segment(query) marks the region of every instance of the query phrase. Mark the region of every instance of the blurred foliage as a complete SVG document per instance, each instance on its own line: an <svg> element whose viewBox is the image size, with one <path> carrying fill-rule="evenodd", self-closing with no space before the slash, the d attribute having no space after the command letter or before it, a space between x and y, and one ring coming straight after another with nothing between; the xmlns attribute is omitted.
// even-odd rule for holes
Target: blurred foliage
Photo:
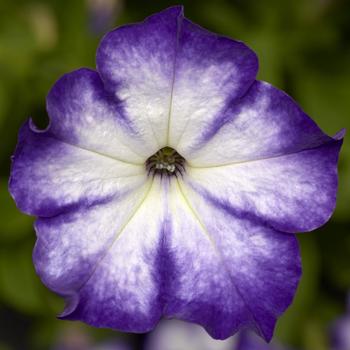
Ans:
<svg viewBox="0 0 350 350"><path fill-rule="evenodd" d="M93 1L75 0L0 0L0 137L2 141L0 154L0 349L52 349L67 328L76 329L76 323L57 321L54 316L62 309L62 302L42 285L35 273L31 261L31 252L35 242L35 234L32 226L33 220L19 213L7 191L7 181L10 165L10 157L14 149L19 127L30 116L43 128L48 121L45 109L45 97L50 87L62 74L83 66L94 67L95 50L102 35L115 25L142 20L145 16L174 4L170 1L109 0L107 4L110 14L98 10ZM305 111L315 119L326 133L335 134L341 127L350 129L350 2L345 0L185 0L186 17L213 31L244 41L257 52L260 60L259 77L285 90L298 101ZM325 227L314 233L299 235L303 260L304 274L294 303L278 323L276 335L281 341L302 349L319 350L328 349L327 328L330 322L345 310L346 293L350 288L350 185L350 138L346 137L340 159L339 171L340 175L338 203L335 215ZM117 333L81 325L79 329L97 339L107 339ZM130 337L135 349L140 350L140 337Z"/></svg>

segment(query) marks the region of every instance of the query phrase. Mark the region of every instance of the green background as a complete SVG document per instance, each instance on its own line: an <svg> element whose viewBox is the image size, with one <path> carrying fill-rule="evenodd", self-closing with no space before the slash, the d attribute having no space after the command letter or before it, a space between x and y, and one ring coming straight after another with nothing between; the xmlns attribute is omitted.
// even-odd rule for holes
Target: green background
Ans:
<svg viewBox="0 0 350 350"><path fill-rule="evenodd" d="M55 317L63 307L62 301L44 287L34 272L30 255L36 238L32 226L34 219L21 214L8 194L7 187L11 156L15 147L19 126L31 116L39 126L46 127L48 120L45 110L45 97L52 84L63 74L83 66L94 67L95 50L104 32L118 25L142 20L146 16L176 3L169 1L104 1L114 6L107 19L98 25L91 1L57 0L42 1L0 0L0 225L0 349L54 349L59 342L81 342L94 343L118 336L133 342L135 350L139 350L141 336L121 335L111 331L95 329L76 322L60 321ZM335 134L341 127L350 128L350 1L332 0L269 0L265 1L241 0L192 0L184 1L186 17L211 30L243 41L256 51L260 60L259 78L267 81L288 92L319 124L326 133ZM306 350L329 350L328 331L330 322L345 312L347 295L350 285L350 138L346 136L339 163L339 192L336 212L330 222L315 232L299 235L304 272L294 303L278 323L276 337L282 342Z"/></svg>

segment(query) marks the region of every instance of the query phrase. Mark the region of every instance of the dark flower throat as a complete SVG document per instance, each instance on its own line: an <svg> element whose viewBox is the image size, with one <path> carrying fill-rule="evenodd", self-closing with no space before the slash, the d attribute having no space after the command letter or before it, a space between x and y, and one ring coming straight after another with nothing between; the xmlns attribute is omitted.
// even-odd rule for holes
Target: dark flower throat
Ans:
<svg viewBox="0 0 350 350"><path fill-rule="evenodd" d="M185 160L177 151L172 148L168 147L164 147L148 158L145 164L147 171L149 175L173 176L182 175L185 171Z"/></svg>

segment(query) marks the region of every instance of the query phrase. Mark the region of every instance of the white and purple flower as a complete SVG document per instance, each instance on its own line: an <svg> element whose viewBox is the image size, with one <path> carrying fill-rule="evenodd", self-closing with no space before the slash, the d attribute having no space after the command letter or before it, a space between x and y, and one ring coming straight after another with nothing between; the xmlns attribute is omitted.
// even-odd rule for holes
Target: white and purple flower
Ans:
<svg viewBox="0 0 350 350"><path fill-rule="evenodd" d="M97 70L81 69L65 75L54 85L46 100L51 122L46 130L38 130L30 120L21 129L12 167L10 190L19 208L24 212L38 217L35 226L38 238L34 251L34 262L37 272L47 287L66 298L67 304L61 319L80 320L92 325L132 332L145 332L153 329L162 317L181 319L200 324L215 338L224 339L242 328L251 328L267 340L271 339L276 320L291 303L301 274L300 257L295 232L313 230L328 221L335 207L337 184L337 162L344 132L332 137L325 135L290 97L267 83L256 80L258 61L256 55L243 43L211 33L184 18L182 7L176 6L152 16L141 23L121 27L106 34L97 51Z"/></svg>
<svg viewBox="0 0 350 350"><path fill-rule="evenodd" d="M332 324L330 328L330 340L331 350L350 350L350 292L347 299L347 313L335 320Z"/></svg>
<svg viewBox="0 0 350 350"><path fill-rule="evenodd" d="M224 340L216 340L211 338L202 328L197 325L175 320L169 320L160 322L156 329L147 336L144 348L144 350L293 350L281 345L275 340L268 344L262 339L250 331L243 331L235 335Z"/></svg>
<svg viewBox="0 0 350 350"><path fill-rule="evenodd" d="M237 348L238 335L230 337L224 340L216 340L212 338L205 332L203 328L198 325L176 320L165 320L160 322L154 331L148 334L143 349L146 350L249 350L251 349Z"/></svg>

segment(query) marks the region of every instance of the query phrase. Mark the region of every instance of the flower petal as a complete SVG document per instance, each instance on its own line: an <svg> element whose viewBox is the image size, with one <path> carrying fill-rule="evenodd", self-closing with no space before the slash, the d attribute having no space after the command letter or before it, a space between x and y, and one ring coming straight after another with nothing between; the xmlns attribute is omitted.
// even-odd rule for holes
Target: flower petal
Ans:
<svg viewBox="0 0 350 350"><path fill-rule="evenodd" d="M49 218L39 218L35 225L38 239L34 251L34 262L39 275L48 287L58 293L66 296L75 293L76 289L85 282L88 277L93 271L96 264L101 259L116 237L118 230L123 227L147 193L147 186L121 196L116 200L85 208L80 208L73 212L65 213Z"/></svg>
<svg viewBox="0 0 350 350"><path fill-rule="evenodd" d="M146 144L138 134L131 122L124 114L119 101L113 96L107 93L98 73L92 70L83 68L67 74L57 81L50 91L47 98L47 108L50 119L50 124L47 130L57 138L63 141L119 159L133 163L142 163L153 150L152 145Z"/></svg>
<svg viewBox="0 0 350 350"><path fill-rule="evenodd" d="M258 67L256 55L242 43L209 32L192 23L183 17L183 8L177 5L148 18L142 23L121 27L107 34L101 43L97 55L97 65L108 90L120 100L125 112L148 143L155 139L159 148L166 146L175 147L181 140L204 126L225 108L227 103L240 97L254 81Z"/></svg>
<svg viewBox="0 0 350 350"><path fill-rule="evenodd" d="M168 144L184 154L192 143L193 137L201 131L206 129L208 125L216 121L233 101L237 101L248 89L254 83L258 68L258 60L254 52L243 43L210 32L184 18L181 25L178 37L178 44L174 77L171 111L170 115Z"/></svg>
<svg viewBox="0 0 350 350"><path fill-rule="evenodd" d="M167 253L162 265L164 280L162 293L166 298L164 312L167 317L174 317L203 325L212 337L220 339L227 338L243 327L250 327L267 340L271 339L276 319L291 303L301 272L298 245L294 235L282 234L257 221L234 215L223 207L213 204L209 199L197 194L180 181L169 189L171 194L169 207L170 217L163 244L163 251Z"/></svg>
<svg viewBox="0 0 350 350"><path fill-rule="evenodd" d="M173 7L148 18L142 23L120 27L107 34L101 42L97 52L97 67L108 91L119 99L122 107L141 134L144 140L153 146L153 153L165 146L167 125L171 100L178 25L182 16L182 7Z"/></svg>
<svg viewBox="0 0 350 350"><path fill-rule="evenodd" d="M39 238L35 263L39 274L49 287L67 296L68 303L65 311L60 317L67 319L78 319L95 326L112 328L124 331L145 332L153 328L161 316L161 308L159 296L159 277L157 273L158 248L160 244L165 208L163 204L165 200L159 179L149 180L146 187L120 201L94 208L66 217L40 220L37 226Z"/></svg>
<svg viewBox="0 0 350 350"><path fill-rule="evenodd" d="M224 113L205 128L199 138L191 138L191 147L184 149L177 149L192 165L200 167L213 166L274 157L316 147L333 140L332 138L324 134L320 128L312 121L288 95L265 82L257 82L252 85L247 94L235 103L231 104Z"/></svg>
<svg viewBox="0 0 350 350"><path fill-rule="evenodd" d="M36 225L38 239L34 254L34 262L39 275L48 287L67 298L67 306L61 318L82 320L92 325L117 329L125 331L144 332L153 328L162 315L199 323L215 338L227 338L242 327L250 326L267 339L271 337L276 319L291 302L300 273L299 253L294 235L282 235L272 229L247 219L235 218L232 214L202 198L183 183L166 179L155 178L153 182L116 200L48 218L40 218Z"/></svg>
<svg viewBox="0 0 350 350"><path fill-rule="evenodd" d="M207 168L188 168L187 175L192 187L214 202L223 206L236 215L267 223L279 231L290 232L310 231L324 224L330 217L335 208L337 188L337 162L342 140L333 140L325 145L291 154L267 159Z"/></svg>
<svg viewBox="0 0 350 350"><path fill-rule="evenodd" d="M36 131L31 122L27 122L20 131L18 144L13 161L10 182L10 191L20 209L30 215L43 216L52 216L81 207L88 207L108 201L143 184L146 180L144 166L139 166L119 161L103 155L74 146L58 140L49 132Z"/></svg>

